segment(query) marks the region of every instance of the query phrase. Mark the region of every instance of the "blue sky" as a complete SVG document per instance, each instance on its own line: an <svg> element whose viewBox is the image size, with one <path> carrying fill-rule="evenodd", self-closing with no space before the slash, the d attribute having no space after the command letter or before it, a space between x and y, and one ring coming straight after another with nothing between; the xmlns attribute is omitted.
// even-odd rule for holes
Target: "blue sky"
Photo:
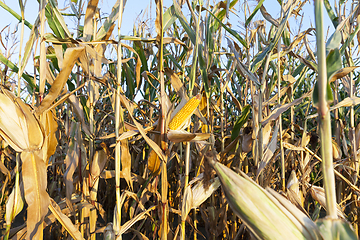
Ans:
<svg viewBox="0 0 360 240"><path fill-rule="evenodd" d="M145 21L146 26L153 30L152 32L155 36L154 24L155 12L155 0L128 0L125 7L121 32L125 35L131 35L134 24L138 24L141 20L153 19L149 21ZM304 15L302 25L302 32L314 24L314 16L313 1L308 1L303 8ZM27 0L25 8L25 16L26 20L33 24L37 16L39 9L39 3L35 0ZM3 29L6 25L10 24L12 32L16 28L18 21L10 14L2 8L0 8L0 12L2 19L0 22L0 30ZM244 18L243 11L240 11L237 15L230 13L230 17L229 21L232 25L233 29L239 32L243 32L243 26ZM280 7L277 0L265 0L264 5L267 10L274 18L278 18L280 14ZM100 0L99 3L102 12L109 13L116 1L112 0ZM293 18L290 19L290 23L293 38L297 34L301 17ZM0 0L4 2L13 10L20 14L20 9L18 1L14 0ZM326 13L324 10L324 22L325 26L330 26L330 35L334 30ZM58 0L59 9L62 9L69 5L69 0ZM66 17L67 22L71 32L76 32L75 26L75 22L69 21L70 18ZM252 10L254 9L258 1L252 0L247 2ZM171 6L173 0L164 0L164 6L167 7ZM238 10L243 7L243 1L240 0L238 4L234 7ZM24 38L28 39L30 31L26 26ZM263 19L263 17L259 11L254 19L255 20ZM183 7L184 14L188 13L186 4ZM265 26L269 27L271 25L268 21ZM66 11L71 13L71 8ZM18 32L18 38L21 36ZM47 29L47 33L51 30ZM0 49L4 49L1 46Z"/></svg>
<svg viewBox="0 0 360 240"><path fill-rule="evenodd" d="M131 34L134 22L137 20L142 20L148 18L155 18L155 1L147 0L128 0L125 6L125 11L123 17L123 21L122 32L125 34ZM39 8L38 2L35 0L27 0L25 11L25 17L30 23L34 23L35 19L36 19ZM303 8L304 10L303 29L310 27L310 23L314 23L314 13L312 1L308 1ZM280 11L280 6L276 0L267 0L263 3L267 10L274 18L279 17ZM11 23L14 27L18 21L6 11L0 7L0 12L2 17L2 21L0 21L0 29ZM112 0L100 0L98 4L102 6L102 12L109 12L116 1ZM232 14L230 20L235 30L241 31L240 27L243 16L237 16ZM18 1L14 0L1 0L16 12L20 13ZM66 1L58 0L59 8L65 8L68 4L69 0ZM254 0L247 2L252 10L258 2ZM168 7L172 4L172 0L164 0L164 6ZM324 22L329 25L330 22L325 11L324 18ZM255 18L255 19L264 19L259 12ZM238 10L243 1L239 1L240 3L235 6ZM297 28L299 24L294 24L293 27ZM187 9L186 5L182 8ZM267 25L271 25L268 22Z"/></svg>

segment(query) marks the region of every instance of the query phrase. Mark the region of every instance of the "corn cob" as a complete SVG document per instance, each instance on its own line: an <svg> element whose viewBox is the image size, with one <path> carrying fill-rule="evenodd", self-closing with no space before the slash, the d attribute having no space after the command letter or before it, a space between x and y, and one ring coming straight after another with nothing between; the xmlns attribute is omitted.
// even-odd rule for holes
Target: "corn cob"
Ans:
<svg viewBox="0 0 360 240"><path fill-rule="evenodd" d="M192 115L198 106L200 102L201 96L199 93L198 95L189 100L176 114L171 120L169 124L169 129L173 130L177 130L184 126L184 125L186 122Z"/></svg>

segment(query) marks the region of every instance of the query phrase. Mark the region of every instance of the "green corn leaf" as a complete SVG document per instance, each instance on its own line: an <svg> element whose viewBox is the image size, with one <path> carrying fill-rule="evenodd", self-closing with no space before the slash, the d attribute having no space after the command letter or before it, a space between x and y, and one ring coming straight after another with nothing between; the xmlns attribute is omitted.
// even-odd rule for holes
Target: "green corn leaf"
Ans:
<svg viewBox="0 0 360 240"><path fill-rule="evenodd" d="M316 221L316 222L322 235L324 239L328 240L349 239L358 239L356 234L353 229L351 225L345 221L340 219L320 219Z"/></svg>
<svg viewBox="0 0 360 240"><path fill-rule="evenodd" d="M255 8L252 13L246 21L245 23L245 27L247 27L258 11L262 5L265 0L261 0L261 2L260 0Z"/></svg>
<svg viewBox="0 0 360 240"><path fill-rule="evenodd" d="M233 36L246 48L248 48L246 41L235 31L232 29L228 27L218 18L210 11L205 8L203 9L205 9L209 12L211 16L219 22L223 28Z"/></svg>
<svg viewBox="0 0 360 240"><path fill-rule="evenodd" d="M250 105L246 105L242 110L241 116L239 116L239 117L235 123L233 129L231 136L231 140L233 141L239 134L240 130L245 123L248 119L250 115Z"/></svg>
<svg viewBox="0 0 360 240"><path fill-rule="evenodd" d="M337 17L332 9L331 4L330 6L329 0L324 0L324 5L328 14L328 15L331 20L333 24L334 28L338 28L337 27L339 23L339 18Z"/></svg>
<svg viewBox="0 0 360 240"><path fill-rule="evenodd" d="M319 102L319 91L318 80L315 84L313 92L313 103L315 107L317 107ZM329 81L327 84L326 95L326 99L328 104L329 103L333 102L334 99L331 87Z"/></svg>
<svg viewBox="0 0 360 240"><path fill-rule="evenodd" d="M327 56L326 60L327 74L327 79L329 82L329 77L335 72L342 68L342 64L340 52L338 48L337 48L330 50L330 51Z"/></svg>

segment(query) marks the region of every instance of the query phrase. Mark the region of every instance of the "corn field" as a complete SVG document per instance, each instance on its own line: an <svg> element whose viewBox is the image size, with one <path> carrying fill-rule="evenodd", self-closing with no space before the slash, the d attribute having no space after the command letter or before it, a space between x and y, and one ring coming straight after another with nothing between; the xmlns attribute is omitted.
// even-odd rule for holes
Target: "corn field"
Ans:
<svg viewBox="0 0 360 240"><path fill-rule="evenodd" d="M231 1L173 0L170 6L164 6L163 0L148 1L157 10L154 18L133 23L122 17L127 10L127 0L113 1L113 8L105 13L99 0L79 0L63 1L49 0L27 1L19 0L20 12L16 12L0 0L1 12L6 12L19 21L16 26L8 25L0 31L0 171L0 239L277 239L358 239L360 231L360 216L359 161L360 155L359 80L360 5L357 1L302 0L272 1L278 11L275 15L267 11L264 1ZM32 24L25 19L27 6L35 3L39 7L38 17ZM134 26L132 34L122 33L124 24ZM316 21L310 24L304 24L310 13ZM326 28L324 19L328 19L333 28ZM31 34L24 34L24 29L29 29Z"/></svg>

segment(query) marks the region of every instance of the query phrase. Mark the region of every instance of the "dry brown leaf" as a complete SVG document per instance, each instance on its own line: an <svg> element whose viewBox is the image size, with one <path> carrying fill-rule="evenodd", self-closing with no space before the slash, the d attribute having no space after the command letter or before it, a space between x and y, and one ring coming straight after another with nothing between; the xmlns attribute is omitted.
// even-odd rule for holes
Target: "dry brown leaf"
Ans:
<svg viewBox="0 0 360 240"><path fill-rule="evenodd" d="M262 149L265 149L268 144L270 140L271 132L272 134L272 129L271 122L268 122L263 128L263 144Z"/></svg>
<svg viewBox="0 0 360 240"><path fill-rule="evenodd" d="M73 239L77 240L81 240L84 239L79 231L73 224L69 218L64 214L62 212L60 208L55 201L51 198L50 197L50 201L49 208L50 210L65 229L66 229Z"/></svg>
<svg viewBox="0 0 360 240"><path fill-rule="evenodd" d="M103 170L103 171L100 175L101 178L107 179L114 178L115 176L115 170ZM146 181L141 176L134 173L131 173L133 183L134 182L139 182L137 183L142 184ZM124 178L124 175L122 171L120 173L120 178Z"/></svg>
<svg viewBox="0 0 360 240"><path fill-rule="evenodd" d="M250 152L252 149L253 138L252 137L252 132L248 133L250 134L246 134L242 136L242 151L246 153Z"/></svg>
<svg viewBox="0 0 360 240"><path fill-rule="evenodd" d="M84 38L84 41L90 41L94 33L94 21L93 19L95 15L98 3L99 0L90 0L88 3L85 15L84 26L83 34Z"/></svg>
<svg viewBox="0 0 360 240"><path fill-rule="evenodd" d="M85 50L88 56L89 57L87 58L92 60L92 64L90 66L90 71L92 75L98 78L101 78L102 76L101 72L102 68L102 63L107 64L109 64L109 62L102 54L102 49L98 52L92 47L88 45L85 45Z"/></svg>
<svg viewBox="0 0 360 240"><path fill-rule="evenodd" d="M96 201L97 197L98 187L99 181L99 177L104 168L107 161L107 155L104 149L102 149L100 150L95 152L92 163L91 164L90 172L91 176L91 186L89 187L92 187L90 194L90 200L92 201Z"/></svg>
<svg viewBox="0 0 360 240"><path fill-rule="evenodd" d="M177 93L177 94L181 99L185 99L187 102L189 99L189 98L186 92L186 88L185 87L178 76L173 70L169 68L165 68L165 73L170 79L171 84Z"/></svg>
<svg viewBox="0 0 360 240"><path fill-rule="evenodd" d="M262 158L259 164L259 166L257 170L257 178L264 169L267 164L270 160L274 154L276 150L277 141L277 137L279 129L279 121L276 121L276 124L274 129L273 132L272 138L270 142L265 150Z"/></svg>
<svg viewBox="0 0 360 240"><path fill-rule="evenodd" d="M283 146L288 149L295 151L304 151L306 150L302 147L298 147L291 144L287 142L283 142Z"/></svg>
<svg viewBox="0 0 360 240"><path fill-rule="evenodd" d="M314 54L309 45L309 42L306 35L304 39L305 46L309 55L312 61L313 60L315 63L316 61L316 59Z"/></svg>
<svg viewBox="0 0 360 240"><path fill-rule="evenodd" d="M360 66L353 66L351 67L345 67L341 69L340 69L333 73L330 77L330 83L335 81L336 80L346 76L347 75L354 70Z"/></svg>
<svg viewBox="0 0 360 240"><path fill-rule="evenodd" d="M167 134L167 138L171 141L175 143L182 142L188 142L194 139L196 135L193 133L188 132L184 130L169 130Z"/></svg>
<svg viewBox="0 0 360 240"><path fill-rule="evenodd" d="M157 208L155 207L157 206L153 206L151 207L145 211L142 212L131 219L121 226L119 233L119 234L123 234L133 225L138 221L139 221L145 218L145 215L149 213L151 211Z"/></svg>
<svg viewBox="0 0 360 240"><path fill-rule="evenodd" d="M292 84L297 81L296 80L292 75L284 75L283 77L284 81L286 81L290 83L291 84Z"/></svg>
<svg viewBox="0 0 360 240"><path fill-rule="evenodd" d="M120 141L121 153L121 157L118 159L121 159L121 163L123 176L128 184L131 190L133 189L133 184L131 176L131 156L129 151L128 140L125 139Z"/></svg>
<svg viewBox="0 0 360 240"><path fill-rule="evenodd" d="M161 0L155 0L156 6L156 16L157 16L155 20L155 26L156 32L158 36L159 39L162 32L162 28L163 24L162 22L160 24L160 20L162 21L163 19L162 20L163 13L162 15L163 7L162 5L163 1Z"/></svg>
<svg viewBox="0 0 360 240"><path fill-rule="evenodd" d="M91 166L90 171L91 174L93 179L94 179L100 176L101 172L104 170L107 160L107 155L105 150L103 149L100 150L95 152Z"/></svg>
<svg viewBox="0 0 360 240"><path fill-rule="evenodd" d="M340 160L342 156L342 153L341 149L338 145L334 139L332 139L332 146L333 158L336 160Z"/></svg>
<svg viewBox="0 0 360 240"><path fill-rule="evenodd" d="M40 105L35 111L38 116L48 109L61 92L71 72L73 67L75 64L78 58L83 55L85 47L75 47L73 48L68 48L65 53L64 58L64 64L63 68L57 76L55 80L48 93L43 100Z"/></svg>
<svg viewBox="0 0 360 240"><path fill-rule="evenodd" d="M27 239L42 239L43 231L43 222L44 218L48 211L49 201L49 197L46 191L47 185L47 168L45 162L37 155L41 152L21 152L22 168L22 176L24 187L25 199L28 205L27 214Z"/></svg>
<svg viewBox="0 0 360 240"><path fill-rule="evenodd" d="M341 107L346 107L358 105L360 102L360 98L358 97L352 96L354 97L348 97L343 100L342 101L338 103L334 106L330 108L330 112L332 110L334 110Z"/></svg>
<svg viewBox="0 0 360 240"><path fill-rule="evenodd" d="M191 133L184 130L169 130L167 134L167 138L171 141L175 143L182 142L188 142L203 141L208 139L211 135L210 133Z"/></svg>
<svg viewBox="0 0 360 240"><path fill-rule="evenodd" d="M298 98L291 102L283 105L279 107L272 111L270 115L263 119L263 120L261 123L264 125L268 123L269 121L277 119L280 115L280 114L284 112L292 106L299 104L304 98L311 96L312 91L311 91L301 96L303 97Z"/></svg>
<svg viewBox="0 0 360 240"><path fill-rule="evenodd" d="M267 11L263 5L262 6L261 4L260 11L265 19L274 25L274 26L279 27L279 24L278 20L274 19Z"/></svg>
<svg viewBox="0 0 360 240"><path fill-rule="evenodd" d="M325 192L323 188L321 187L316 186L312 185L310 188L310 192L312 197L318 202L319 202L321 206L325 209L326 209L326 205ZM345 218L344 214L338 204L336 205L337 209L337 216L344 219Z"/></svg>
<svg viewBox="0 0 360 240"><path fill-rule="evenodd" d="M216 191L220 185L220 181L217 177L209 180L211 181L207 184L210 186L205 186L208 185L204 183L204 175L202 174L196 178L191 181L185 190L182 205L181 213L181 217L182 221L185 221L191 209L196 209ZM194 183L197 182L196 184Z"/></svg>
<svg viewBox="0 0 360 240"><path fill-rule="evenodd" d="M136 126L144 139L149 145L156 153L160 158L163 161L167 162L166 159L166 157L160 147L152 140L147 136L145 131L143 127L137 122L132 113L132 109L127 98L120 94L121 101L129 112L129 114L133 121Z"/></svg>
<svg viewBox="0 0 360 240"><path fill-rule="evenodd" d="M44 128L45 138L44 144L42 148L44 161L45 159L46 163L48 163L49 158L55 153L58 142L56 136L57 127L58 127L57 123L54 116L55 113L53 111L49 111L41 115L41 116L40 120Z"/></svg>
<svg viewBox="0 0 360 240"><path fill-rule="evenodd" d="M263 106L272 105L276 103L277 103L278 97L279 97L278 94L275 94L275 95L267 100L263 103ZM280 97L281 97L286 93L289 88L289 86L288 86L281 88L280 93Z"/></svg>
<svg viewBox="0 0 360 240"><path fill-rule="evenodd" d="M71 211L73 211L73 207L71 202L71 198L73 191L74 186L72 185L74 184L73 179L74 181L73 175L75 171L78 166L79 160L79 149L78 138L80 134L79 131L79 123L72 123L70 137L70 141L65 159L66 169L64 175L63 174L66 190L66 202Z"/></svg>
<svg viewBox="0 0 360 240"><path fill-rule="evenodd" d="M289 54L290 55L294 57L299 59L301 63L302 62L305 65L311 69L315 72L317 72L316 64L314 62L310 61L307 60L298 54L297 54L292 51L290 51Z"/></svg>
<svg viewBox="0 0 360 240"><path fill-rule="evenodd" d="M89 136L91 136L90 129L89 131L89 126L86 124L85 119L83 107L78 99L75 95L71 94L68 98L67 101L71 104L73 111L81 122L83 131Z"/></svg>
<svg viewBox="0 0 360 240"><path fill-rule="evenodd" d="M356 151L359 149L360 145L360 123L356 126L355 133L355 137L356 147Z"/></svg>

